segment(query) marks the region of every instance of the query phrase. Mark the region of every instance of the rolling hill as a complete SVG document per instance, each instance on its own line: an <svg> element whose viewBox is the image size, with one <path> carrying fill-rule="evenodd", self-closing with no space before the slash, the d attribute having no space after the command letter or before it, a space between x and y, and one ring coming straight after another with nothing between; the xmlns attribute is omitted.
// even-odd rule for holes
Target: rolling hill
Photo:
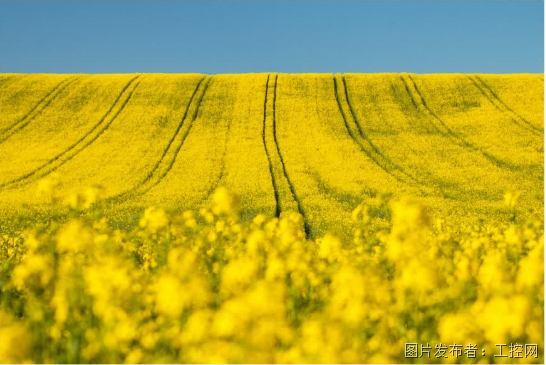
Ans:
<svg viewBox="0 0 546 365"><path fill-rule="evenodd" d="M0 78L0 192L2 198L2 217L18 214L35 215L46 202L34 193L42 179L57 175L66 194L95 185L102 185L109 208L123 216L151 205L181 210L201 208L218 186L225 186L240 196L243 216L249 218L261 212L274 217L294 211L303 215L307 234L315 238L329 231L344 235L354 206L383 192L412 197L430 207L435 214L452 216L459 220L504 220L512 213L502 204L504 192L516 189L523 192L519 209L541 209L543 204L543 75L518 75L310 74L280 74L208 75L195 74L53 75L3 74Z"/></svg>

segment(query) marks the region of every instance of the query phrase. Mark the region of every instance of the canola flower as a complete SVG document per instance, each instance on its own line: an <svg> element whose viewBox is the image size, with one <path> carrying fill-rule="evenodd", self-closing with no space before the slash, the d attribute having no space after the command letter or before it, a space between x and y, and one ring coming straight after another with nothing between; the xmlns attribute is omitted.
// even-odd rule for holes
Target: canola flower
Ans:
<svg viewBox="0 0 546 365"><path fill-rule="evenodd" d="M0 362L227 363L346 363L439 362L438 358L405 359L404 343L475 344L486 351L479 359L443 358L442 362L499 362L497 343L538 344L538 356L511 360L518 363L543 362L544 302L544 243L542 219L536 216L501 224L460 227L457 231L441 220L432 222L425 208L415 201L382 195L353 209L351 241L329 234L314 240L306 239L301 216L295 212L276 219L259 213L249 222L241 221L239 199L224 188L217 189L208 205L198 211L171 213L159 207L148 207L132 230L114 229L102 213L100 194L91 206L85 199L58 200L74 213L67 221L50 220L46 226L29 229L18 235L3 235L0 241L1 282L0 293ZM505 204L517 204L518 192L511 192ZM80 196L90 195L85 189Z"/></svg>

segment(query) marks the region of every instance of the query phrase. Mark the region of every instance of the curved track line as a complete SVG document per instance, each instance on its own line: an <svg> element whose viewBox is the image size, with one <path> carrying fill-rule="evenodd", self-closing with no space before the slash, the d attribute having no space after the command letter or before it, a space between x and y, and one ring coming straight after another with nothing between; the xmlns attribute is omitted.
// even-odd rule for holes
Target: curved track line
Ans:
<svg viewBox="0 0 546 365"><path fill-rule="evenodd" d="M134 92L142 80L138 81L129 93L117 112L115 113L110 121L106 123L100 131L88 141L80 147L78 145L94 132L103 122L113 109L123 94L127 89L140 75L138 75L129 81L129 82L123 89L109 109L96 125L77 141L70 146L65 150L36 169L12 181L0 185L2 187L22 182L20 185L25 185L49 174L53 172L63 165L71 160L82 151L90 145L106 131L125 107L131 98ZM40 170L44 170L56 161L61 161L60 163L44 171L40 172ZM76 151L65 159L61 160L63 156L73 151L79 147Z"/></svg>
<svg viewBox="0 0 546 365"><path fill-rule="evenodd" d="M334 84L334 92L337 104L345 126L347 132L352 140L369 159L380 168L389 175L399 182L414 185L406 180L404 177L399 176L392 171L403 172L394 168L388 168L385 163L382 163L364 146L350 126L340 101L338 87L336 77L333 78ZM420 190L422 188L418 187ZM406 176L405 174L402 175Z"/></svg>
<svg viewBox="0 0 546 365"><path fill-rule="evenodd" d="M107 199L110 201L119 199L134 193L137 190L146 184L153 176L163 161L165 157L170 149L176 137L181 129L183 125L195 96L199 88L203 81L207 77L202 77L198 82L187 104L183 115L173 135L169 141L161 156L152 169L143 180L136 185L132 188L122 193L113 196Z"/></svg>
<svg viewBox="0 0 546 365"><path fill-rule="evenodd" d="M170 171L173 165L184 142L190 131L198 112L203 98L212 78L211 76L204 85L203 90L201 94L197 103L196 109L191 118L189 127L186 131L182 138L182 140L177 148L174 156L172 160L169 164L166 171L154 182L148 186L143 188L142 190L138 191L144 184L138 185L130 190L113 196L104 200L109 203L113 203L118 202L121 198L129 196L130 197L135 197L142 196L160 183ZM188 111L191 106L192 99L188 105L188 109L184 112L184 117L182 121L183 123ZM147 181L151 181L151 176Z"/></svg>
<svg viewBox="0 0 546 365"><path fill-rule="evenodd" d="M225 161L227 153L227 148L228 140L230 132L230 128L232 119L228 119L227 128L225 133L224 144L224 148L222 153L220 173L214 183L212 183L210 187L204 195L199 201L196 205L199 206L203 204L214 192L218 186L224 175L226 162ZM197 113L197 109L200 107L201 99L194 114L194 120ZM189 132L189 129L186 134L186 136ZM204 95L204 91L202 95Z"/></svg>
<svg viewBox="0 0 546 365"><path fill-rule="evenodd" d="M61 85L65 83L72 78L76 77L74 76L70 77L68 77L64 79L58 83L47 92L46 95L41 98L29 111L18 120L14 122L9 126L0 130L0 134L1 133L9 132L9 130L15 127L15 126L23 121L31 114L50 96L57 90L61 87ZM14 77L10 77L10 79L12 78Z"/></svg>
<svg viewBox="0 0 546 365"><path fill-rule="evenodd" d="M543 130L535 126L517 113L509 107L501 100L495 92L493 92L492 88L488 85L478 76L474 76L466 75L474 85L490 102L497 109L502 113L510 115L510 120L515 124L522 128L527 130L532 133L536 135L542 135Z"/></svg>
<svg viewBox="0 0 546 365"><path fill-rule="evenodd" d="M204 86L203 91L197 103L196 108L189 122L189 126L182 138L180 143L176 149L173 158L169 164L166 171L161 175L157 181L144 191L144 193L148 191L153 187L159 184L171 170L185 141L187 137L191 130L193 123L196 118L201 105L201 103L208 88L211 82L212 78L211 76L207 82Z"/></svg>
<svg viewBox="0 0 546 365"><path fill-rule="evenodd" d="M175 132L169 141L161 157L148 174L143 180L127 191L114 195L105 199L105 201L111 203L116 202L125 197L134 197L143 195L153 187L157 185L166 174L152 185L144 188L142 191L137 191L151 180L153 176L163 161L168 152L171 148L173 143L182 127L186 119L191 106L200 86L207 77L205 76L199 80L192 94L179 124Z"/></svg>
<svg viewBox="0 0 546 365"><path fill-rule="evenodd" d="M345 116L339 98L337 83L335 76L334 79L334 90L336 94L336 99L347 129L350 135L368 157L375 163L385 171L400 181L398 177L393 175L392 171L397 171L404 176L408 178L415 183L422 185L424 184L408 173L400 166L394 162L378 148L364 131L359 120L358 120L350 99L346 82L345 77L341 75L344 91L344 93L350 113L354 122L357 127L359 134L373 150L372 152L368 151L357 138L351 130ZM385 160L381 164L378 159L372 156L373 152L378 155L380 159ZM403 182L408 183L404 177Z"/></svg>
<svg viewBox="0 0 546 365"><path fill-rule="evenodd" d="M448 139L458 146L463 147L480 154L493 164L501 168L508 169L514 169L515 166L507 162L501 160L484 151L480 148L471 143L448 127L445 122L436 115L428 106L423 96L412 77L408 74L407 76L420 99L419 103L415 100L415 96L411 90L409 85L405 78L401 75L400 77L404 84L407 92L410 97L413 104L417 110L426 115L431 116L426 120L429 120L430 124L444 137ZM434 120L438 122L444 130L432 121Z"/></svg>
<svg viewBox="0 0 546 365"><path fill-rule="evenodd" d="M171 146L182 127L186 118L192 102L197 92L205 77L204 77L199 80L196 86L185 109L185 111L181 119L180 123L179 123L175 132L169 141L160 158L148 174L140 185L144 184L151 179L153 175L167 154Z"/></svg>
<svg viewBox="0 0 546 365"><path fill-rule="evenodd" d="M364 131L359 120L358 119L355 112L349 95L346 80L343 74L341 76L343 83L344 91L348 106L349 106L349 110L354 121L362 138L364 138L375 152L383 158L395 168L406 175L410 178L414 180L414 178L406 173L403 168L399 166L395 163L378 148Z"/></svg>
<svg viewBox="0 0 546 365"><path fill-rule="evenodd" d="M23 117L1 132L3 135L0 139L0 143L4 142L17 132L24 128L41 113L44 109L50 105L53 100L55 100L60 93L79 78L79 76L72 76L62 81L58 84L45 96Z"/></svg>
<svg viewBox="0 0 546 365"><path fill-rule="evenodd" d="M276 118L276 103L277 87L278 75L276 75L275 80L274 86L273 103L273 130L274 142L281 162L283 173L286 179L292 195L294 200L296 201L299 213L302 215L304 222L304 228L306 237L311 237L311 229L308 220L307 216L304 210L300 199L297 195L293 184L288 175L285 164L284 159L281 152L277 137Z"/></svg>
<svg viewBox="0 0 546 365"><path fill-rule="evenodd" d="M393 161L376 146L363 130L355 112L349 95L346 80L343 74L341 76L345 92L346 101L354 121L358 128L360 134L378 155L381 158L385 160L385 169L389 164L391 167L387 169L391 172L393 171L398 171L406 177L412 180L408 182L404 181L406 183L413 185L417 184L420 186L416 186L421 192L426 193L422 188L429 188L434 190L447 199L454 199L449 194L445 192L442 186L443 182L427 177L428 184L425 183L411 174L406 172L404 168ZM415 100L411 98L413 106L417 107ZM379 162L370 157L375 163L379 165ZM429 185L433 185L435 187L430 187ZM343 111L341 116L344 116Z"/></svg>
<svg viewBox="0 0 546 365"><path fill-rule="evenodd" d="M268 96L268 91L270 75L268 74L266 83L264 104L263 121L262 138L264 147L267 157L269 166L269 170L273 187L275 200L276 204L275 209L275 216L279 217L281 212L279 200L279 195L277 186L275 178L273 171L272 162L268 148L265 135L266 127L266 116Z"/></svg>

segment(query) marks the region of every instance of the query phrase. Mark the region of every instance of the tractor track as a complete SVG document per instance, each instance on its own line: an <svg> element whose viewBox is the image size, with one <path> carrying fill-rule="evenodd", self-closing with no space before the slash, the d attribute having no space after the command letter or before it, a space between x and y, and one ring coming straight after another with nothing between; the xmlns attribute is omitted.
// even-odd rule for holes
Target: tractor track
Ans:
<svg viewBox="0 0 546 365"><path fill-rule="evenodd" d="M266 118L267 110L268 92L270 76L268 73L265 90L264 109L263 116L263 120L262 139L264 147L268 160L268 164L273 188L274 192L275 202L275 216L279 217L281 212L279 200L279 196L278 189L275 177L273 171L272 160L268 148L266 140Z"/></svg>
<svg viewBox="0 0 546 365"><path fill-rule="evenodd" d="M124 192L117 194L106 199L109 202L118 201L122 198L133 195L137 195L141 195L148 191L151 187L143 192L137 194L136 191L147 183L151 179L170 149L175 139L183 125L186 119L191 106L197 92L200 86L206 78L205 76L199 80L189 100L182 117L180 123L179 123L175 132L167 144L160 158L149 173L148 173L144 179L132 188Z"/></svg>
<svg viewBox="0 0 546 365"><path fill-rule="evenodd" d="M400 77L405 86L407 92L411 99L412 103L416 109L427 117L426 118L435 129L439 133L454 144L480 154L491 163L500 168L512 170L516 167L509 163L501 160L471 143L448 127L444 121L440 118L430 109L415 82L411 76L407 75L408 78L416 93L420 100L419 102L416 100L415 95L412 91L408 82L402 75Z"/></svg>
<svg viewBox="0 0 546 365"><path fill-rule="evenodd" d="M368 158L383 171L392 177L398 182L416 187L422 193L426 194L421 184L413 178L393 166L389 166L384 162L380 162L378 158L370 151L363 144L350 126L340 100L337 82L335 75L333 79L334 83L334 92L338 107L344 123L345 128L351 139ZM382 153L378 153L381 158ZM364 138L367 142L369 141Z"/></svg>
<svg viewBox="0 0 546 365"><path fill-rule="evenodd" d="M542 136L544 131L539 128L535 126L513 110L501 100L497 94L493 91L491 87L484 82L479 76L473 76L468 75L469 80L473 83L476 88L484 95L493 106L502 113L508 115L513 123L521 128L526 130L533 134L538 136Z"/></svg>
<svg viewBox="0 0 546 365"><path fill-rule="evenodd" d="M190 107L195 96L197 92L205 77L202 77L196 86L187 105L184 113L181 119L180 123L179 123L175 132L169 141L162 154L160 158L142 182L136 188L148 182L153 176L153 175L158 168L170 149L176 137L179 133L187 117Z"/></svg>
<svg viewBox="0 0 546 365"><path fill-rule="evenodd" d="M201 103L208 88L210 84L212 77L210 77L204 86L203 91L199 98L197 102L196 108L189 122L189 126L184 134L180 143L177 147L175 151L174 156L170 162L166 170L159 178L155 183L150 186L151 187L144 192L148 192L151 188L159 184L166 176L171 170L185 141L191 130L193 123L196 118L200 108Z"/></svg>
<svg viewBox="0 0 546 365"><path fill-rule="evenodd" d="M136 83L123 102L120 107L110 120L99 131L99 132L86 142L82 144L82 142L101 126L118 103L124 93L134 81L140 77L140 74L129 81L122 90L114 102L98 123L93 126L93 128L65 150L39 167L28 173L20 177L0 185L0 187L10 186L16 184L19 186L25 185L49 174L53 172L63 165L68 162L94 142L108 129L125 107L131 98L134 92L139 85L141 80ZM57 161L61 162L48 169L46 168ZM66 158L61 159L66 155L75 150L75 152L71 154Z"/></svg>
<svg viewBox="0 0 546 365"><path fill-rule="evenodd" d="M299 213L302 215L304 222L304 230L307 238L311 237L312 234L307 215L304 209L301 201L299 197L297 196L295 188L288 174L278 141L276 124L277 120L276 115L276 105L277 89L278 75L276 75L275 80L274 86L273 101L273 131L274 141L281 163L284 176L287 182L293 198L296 201Z"/></svg>
<svg viewBox="0 0 546 365"><path fill-rule="evenodd" d="M79 76L72 76L65 79L58 84L35 105L30 111L17 121L2 131L0 133L3 135L0 139L0 143L3 143L16 133L26 127L30 123L46 108L71 84L81 77Z"/></svg>
<svg viewBox="0 0 546 365"><path fill-rule="evenodd" d="M351 102L348 91L345 78L341 76L345 96L348 108L355 125L361 138L371 147L371 151L363 144L348 123L347 116L343 110L342 103L340 99L339 89L337 80L334 75L334 91L337 103L347 131L349 135L364 153L369 158L379 167L398 181L406 184L423 186L424 184L408 173L403 168L392 161L374 144L364 131L357 117ZM422 191L422 190L419 186L418 188Z"/></svg>
<svg viewBox="0 0 546 365"><path fill-rule="evenodd" d="M196 118L201 105L202 100L207 90L212 78L203 77L198 83L192 95L177 129L175 133L169 142L160 159L148 174L144 180L129 190L105 199L109 203L119 202L122 198L142 196L163 181L166 176L171 170L186 139ZM159 167L164 160L168 152L173 146L174 141L178 135L188 115L189 111L201 85L204 85L197 101L196 102L195 110L189 121L189 126L177 147L171 160L168 164L166 169L153 183L151 181ZM145 185L150 182L151 182L148 186Z"/></svg>

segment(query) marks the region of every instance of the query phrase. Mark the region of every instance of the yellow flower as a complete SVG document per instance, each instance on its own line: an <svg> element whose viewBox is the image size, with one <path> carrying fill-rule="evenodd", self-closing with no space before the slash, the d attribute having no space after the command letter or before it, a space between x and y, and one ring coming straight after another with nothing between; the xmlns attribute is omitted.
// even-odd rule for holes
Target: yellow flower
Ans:
<svg viewBox="0 0 546 365"><path fill-rule="evenodd" d="M223 292L230 293L239 291L253 282L256 278L258 267L256 260L246 256L242 256L242 257L229 263L222 269L221 278L221 287Z"/></svg>
<svg viewBox="0 0 546 365"><path fill-rule="evenodd" d="M502 343L512 339L518 338L523 334L525 330L530 309L530 304L527 298L522 295L516 295L506 298L497 296L482 304L478 302L475 306L476 318L477 323L484 332L485 338L492 343Z"/></svg>
<svg viewBox="0 0 546 365"><path fill-rule="evenodd" d="M84 195L83 207L86 209L90 208L92 205L98 201L102 193L103 189L99 186L91 186L93 187L89 187L85 190Z"/></svg>
<svg viewBox="0 0 546 365"><path fill-rule="evenodd" d="M169 274L165 274L160 277L155 287L156 299L156 304L158 312L169 316L175 318L179 316L189 301L189 297L190 293L185 293L184 288L176 277Z"/></svg>
<svg viewBox="0 0 546 365"><path fill-rule="evenodd" d="M59 173L51 173L48 177L43 179L38 182L37 191L37 195L40 197L52 197L60 186Z"/></svg>
<svg viewBox="0 0 546 365"><path fill-rule="evenodd" d="M169 273L165 273L160 276L154 288L156 308L159 313L164 314L172 318L178 318L186 308L192 307L201 307L207 304L209 297L209 292L206 282L198 276L191 276L188 281L184 282L177 277Z"/></svg>
<svg viewBox="0 0 546 365"><path fill-rule="evenodd" d="M429 292L435 290L438 286L438 273L436 265L432 262L427 265L423 264L420 260L414 259L409 262L409 264L400 269L398 282L401 286L403 288L414 292L421 293Z"/></svg>
<svg viewBox="0 0 546 365"><path fill-rule="evenodd" d="M525 288L536 286L544 286L544 250L543 241L539 244L525 257L520 262L517 277L517 283L518 287Z"/></svg>
<svg viewBox="0 0 546 365"><path fill-rule="evenodd" d="M136 364L141 363L143 356L144 356L142 350L138 348L134 349L126 356L126 357L124 362L127 364Z"/></svg>
<svg viewBox="0 0 546 365"><path fill-rule="evenodd" d="M225 187L220 187L214 192L213 197L213 206L212 210L214 214L218 216L222 214L232 215L237 212L238 208L238 198L230 193Z"/></svg>
<svg viewBox="0 0 546 365"><path fill-rule="evenodd" d="M398 230L408 231L421 229L429 226L430 222L427 212L421 204L406 199L393 204L393 226Z"/></svg>
<svg viewBox="0 0 546 365"><path fill-rule="evenodd" d="M500 293L506 291L507 287L507 282L509 282L508 271L506 264L501 253L497 251L490 251L486 256L477 276L478 281L485 293L493 292Z"/></svg>
<svg viewBox="0 0 546 365"><path fill-rule="evenodd" d="M31 334L25 324L14 320L10 314L2 311L0 314L0 361L3 363L23 363L30 362L30 358L32 346L31 339Z"/></svg>
<svg viewBox="0 0 546 365"><path fill-rule="evenodd" d="M143 216L140 221L140 227L146 228L150 233L156 233L169 225L169 217L163 209L155 207L148 207L145 211Z"/></svg>
<svg viewBox="0 0 546 365"><path fill-rule="evenodd" d="M475 319L472 313L463 312L459 313L449 313L444 315L440 320L438 326L438 332L440 335L440 340L444 343L455 343L459 344L476 343L479 338L476 334L477 330L475 324Z"/></svg>
<svg viewBox="0 0 546 365"><path fill-rule="evenodd" d="M182 345L186 345L190 343L196 343L207 340L207 336L209 335L213 317L215 312L205 309L193 312L188 319L180 338Z"/></svg>
<svg viewBox="0 0 546 365"><path fill-rule="evenodd" d="M57 247L60 252L82 252L90 249L93 247L94 243L93 233L91 229L82 222L77 219L66 224L59 232L57 236Z"/></svg>
<svg viewBox="0 0 546 365"><path fill-rule="evenodd" d="M34 254L28 254L21 263L14 268L12 280L15 286L20 290L24 290L26 286L31 286L33 277L37 279L37 285L44 287L49 284L53 276L53 259L49 256Z"/></svg>
<svg viewBox="0 0 546 365"><path fill-rule="evenodd" d="M333 262L337 260L340 254L342 248L341 241L336 237L330 234L326 234L323 238L318 241L319 249L318 253L320 258L326 259L330 262Z"/></svg>

